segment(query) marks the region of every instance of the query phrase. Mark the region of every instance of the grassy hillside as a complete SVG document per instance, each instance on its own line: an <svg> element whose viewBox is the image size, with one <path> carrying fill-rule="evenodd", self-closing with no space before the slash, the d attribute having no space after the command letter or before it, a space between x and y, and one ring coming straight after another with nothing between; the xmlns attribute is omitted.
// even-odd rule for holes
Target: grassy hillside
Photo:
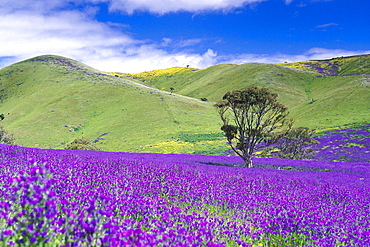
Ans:
<svg viewBox="0 0 370 247"><path fill-rule="evenodd" d="M71 142L74 138L84 136L97 141L97 145L104 150L120 151L140 151L157 143L164 143L168 140L177 140L178 136L185 133L208 133L219 132L218 118L212 104L198 100L165 92L130 81L105 74L73 60L55 56L42 56L15 64L0 70L1 96L0 112L5 113L5 119L2 123L7 130L15 135L17 144L25 146L47 148L52 147L63 148L64 143Z"/></svg>
<svg viewBox="0 0 370 247"><path fill-rule="evenodd" d="M323 75L335 76L342 75L353 75L366 74L370 75L370 54L368 55L362 55L347 57L341 57L324 60L315 60L299 62L291 63L285 63L277 64L289 67L322 74Z"/></svg>
<svg viewBox="0 0 370 247"><path fill-rule="evenodd" d="M163 70L132 74L127 74L111 73L114 75L124 77L129 77L149 84L157 88L168 91L173 88L176 93L196 98L206 98L210 101L217 101L221 99L225 92L236 89L238 89L253 85L269 87L273 90L279 92L284 103L295 102L297 98L300 101L305 100L305 93L303 93L296 87L287 87L297 83L293 80L297 80L299 85L313 77L312 73L303 72L298 76L294 70L289 69L279 66L264 64L258 64L248 63L250 64L237 65L227 64L217 65L203 70L199 70L183 68L181 70L177 68L173 74L168 73L172 70ZM288 95L290 97L283 97Z"/></svg>
<svg viewBox="0 0 370 247"><path fill-rule="evenodd" d="M267 87L279 94L279 101L290 107L291 115L296 121L296 126L306 126L321 130L340 126L370 123L370 75L330 76L280 65L251 63L242 65L222 64L202 70L190 68L174 68L134 74L104 73L74 60L57 56L41 56L0 69L0 113L5 113L4 127L17 138L16 143L23 146L49 148L62 148L75 138L84 136L93 140L101 149L109 151L199 153L216 153L227 149L220 128L220 120L212 103L221 99L225 92L250 86ZM354 71L358 59L351 58L354 62L342 63L341 71Z"/></svg>
<svg viewBox="0 0 370 247"><path fill-rule="evenodd" d="M253 86L267 87L279 94L279 101L287 105L291 112L291 116L296 119L296 126L306 126L317 129L322 129L346 125L366 123L370 122L370 76L366 74L362 75L346 75L328 76L322 73L298 69L280 65L248 63L250 64L235 65L227 64L214 66L203 70L196 70L185 68L174 68L172 75L170 70L155 71L133 74L127 74L111 73L117 76L128 77L148 83L155 87L169 91L172 87L176 93L200 99L205 98L211 101L219 101L226 91ZM360 56L356 57L341 58L331 61L338 65L338 73L350 73L369 72L370 56ZM328 66L328 62L322 61L315 61Z"/></svg>

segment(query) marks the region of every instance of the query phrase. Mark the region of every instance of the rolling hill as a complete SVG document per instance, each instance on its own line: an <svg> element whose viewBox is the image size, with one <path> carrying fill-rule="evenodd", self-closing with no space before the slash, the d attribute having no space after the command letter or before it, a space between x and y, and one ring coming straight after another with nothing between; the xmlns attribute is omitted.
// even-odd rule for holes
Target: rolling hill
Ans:
<svg viewBox="0 0 370 247"><path fill-rule="evenodd" d="M300 62L290 63L285 63L279 65L290 67L322 74L322 75L337 76L360 75L366 74L370 75L370 55L360 55L356 56L344 57L340 57L324 60L313 60Z"/></svg>
<svg viewBox="0 0 370 247"><path fill-rule="evenodd" d="M291 64L262 64L252 63L239 65L227 64L213 66L203 70L191 68L173 68L133 74L113 73L102 72L74 60L59 56L45 55L26 60L7 67L0 70L0 112L6 115L1 124L17 138L16 143L22 146L49 148L62 148L76 137L84 136L93 140L103 150L112 151L182 153L217 153L227 148L220 132L220 120L212 104L221 99L225 92L250 86L267 87L279 94L279 101L287 105L296 121L296 126L306 126L320 130L342 126L370 123L370 81L369 56L359 56L327 61L306 61L313 66L302 66L303 62ZM319 68L332 68L337 67L336 74L324 73Z"/></svg>
<svg viewBox="0 0 370 247"><path fill-rule="evenodd" d="M174 68L165 70L131 74L110 73L113 75L137 80L169 92L171 87L176 93L196 98L205 98L211 101L219 101L226 91L253 86L267 87L279 94L279 101L287 105L291 112L291 116L296 119L297 126L306 126L317 129L354 124L366 123L370 121L370 55L358 56L319 61L311 61L287 64L263 64L251 63L239 65L229 64L218 65L202 70L186 68ZM333 69L334 65L336 69L335 74L324 71L324 67ZM312 64L312 66L305 66L301 64Z"/></svg>
<svg viewBox="0 0 370 247"><path fill-rule="evenodd" d="M5 128L17 138L16 143L23 146L47 148L62 148L65 143L71 142L74 138L84 136L96 141L97 145L103 150L116 151L140 151L148 145L166 141L176 137L182 133L206 133L219 132L218 120L211 103L203 102L199 100L158 90L129 80L114 77L96 70L76 61L67 58L55 56L41 56L6 67L0 70L1 96L0 112L5 113L5 118L2 122Z"/></svg>

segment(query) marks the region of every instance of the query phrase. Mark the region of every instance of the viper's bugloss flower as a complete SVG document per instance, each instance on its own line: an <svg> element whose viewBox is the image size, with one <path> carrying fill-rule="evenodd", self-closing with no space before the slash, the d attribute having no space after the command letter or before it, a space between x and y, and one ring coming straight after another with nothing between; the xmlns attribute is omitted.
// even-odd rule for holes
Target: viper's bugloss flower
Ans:
<svg viewBox="0 0 370 247"><path fill-rule="evenodd" d="M91 212L94 210L95 210L95 201L94 200L90 200L89 205L86 209L86 211Z"/></svg>
<svg viewBox="0 0 370 247"><path fill-rule="evenodd" d="M12 230L8 229L6 229L3 233L5 237L8 237L13 235L14 234Z"/></svg>
<svg viewBox="0 0 370 247"><path fill-rule="evenodd" d="M60 199L60 204L64 205L68 205L70 203L65 199Z"/></svg>
<svg viewBox="0 0 370 247"><path fill-rule="evenodd" d="M31 224L30 223L27 227L27 228L29 232L33 232L34 230L34 226Z"/></svg>
<svg viewBox="0 0 370 247"><path fill-rule="evenodd" d="M1 185L0 212L4 219L4 229L0 229L0 235L13 239L20 239L24 233L28 242L32 236L39 241L55 241L56 235L71 242L60 244L75 246L92 243L103 243L107 246L139 245L144 246L202 246L206 243L211 246L223 246L232 242L243 246L264 245L271 243L291 245L312 245L311 240L323 246L333 246L337 243L349 246L365 246L369 241L370 214L368 208L370 204L370 165L366 162L336 162L325 160L294 160L267 158L255 158L256 167L252 169L233 167L240 162L238 157L167 154L150 154L41 150L22 148L17 163L5 154L13 152L12 147L0 145L0 175L10 183ZM44 167L28 161L29 157L47 161ZM340 147L360 150L368 144L360 139L362 147ZM37 172L37 166L43 169L43 173ZM17 172L9 173L2 172L12 169ZM227 168L216 164L229 164ZM346 145L343 139L340 145Z"/></svg>

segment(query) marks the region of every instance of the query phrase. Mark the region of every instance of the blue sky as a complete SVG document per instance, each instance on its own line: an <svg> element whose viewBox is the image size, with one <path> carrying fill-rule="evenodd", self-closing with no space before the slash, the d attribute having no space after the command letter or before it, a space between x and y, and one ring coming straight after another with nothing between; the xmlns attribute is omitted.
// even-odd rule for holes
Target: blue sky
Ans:
<svg viewBox="0 0 370 247"><path fill-rule="evenodd" d="M55 54L72 58L104 71L137 72L187 65L192 67L203 68L222 63L239 63L260 62L265 63L302 61L312 59L328 59L333 57L366 54L370 54L370 1L366 0L181 0L78 0L74 1L58 0L0 0L0 68L25 59L44 54Z"/></svg>

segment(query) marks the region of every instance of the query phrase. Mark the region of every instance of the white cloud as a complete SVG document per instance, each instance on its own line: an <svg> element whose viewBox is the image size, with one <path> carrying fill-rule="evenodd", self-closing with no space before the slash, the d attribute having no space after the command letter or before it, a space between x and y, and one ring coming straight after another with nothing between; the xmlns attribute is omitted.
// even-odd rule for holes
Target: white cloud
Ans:
<svg viewBox="0 0 370 247"><path fill-rule="evenodd" d="M117 50L118 52L128 46L136 45L139 42L126 35L112 29L108 25L88 19L83 13L76 11L64 11L55 13L47 16L23 11L20 11L15 13L4 15L0 19L0 45L2 49L0 49L0 57L5 56L14 56L22 59L34 56L48 53L57 54L62 54L68 56L95 54L107 54L108 49L109 51Z"/></svg>
<svg viewBox="0 0 370 247"><path fill-rule="evenodd" d="M329 49L316 47L311 49L304 54L307 57L312 60L317 60L328 59L336 57L347 56L361 55L366 54L370 54L370 50L361 50L351 51L340 49Z"/></svg>
<svg viewBox="0 0 370 247"><path fill-rule="evenodd" d="M44 0L36 0L32 1L26 0L1 0L0 5L0 53L0 66L3 67L19 61L40 55L49 54L61 55L78 60L98 69L105 71L138 72L148 70L189 65L193 67L204 68L217 63L217 54L209 49L202 54L180 51L169 53L163 49L168 45L180 48L198 44L202 39L173 40L169 38L163 38L162 44L157 44L151 41L136 40L112 23L104 23L96 21L92 17L96 10L89 7L89 11L73 8L63 0L48 0L46 4ZM220 1L215 3L215 8L231 6L236 6L243 1ZM83 2L100 2L106 0L81 0L73 3L77 5ZM210 5L210 1L206 1L203 6ZM189 5L198 5L194 2L189 1Z"/></svg>
<svg viewBox="0 0 370 247"><path fill-rule="evenodd" d="M99 54L93 55L89 54L81 57L86 57L86 63L91 66L105 71L118 72L140 72L173 67L190 65L190 67L201 68L206 68L217 64L226 63L238 64L249 63L271 63L296 62L310 60L322 60L336 57L357 55L366 54L370 54L370 50L364 50L350 51L338 49L313 48L302 54L290 55L292 54L250 54L228 55L219 55L211 49L202 54L180 52L172 54L160 49L153 45L143 45L139 47L133 47L127 50L125 55L121 56L116 54L110 54L106 56Z"/></svg>
<svg viewBox="0 0 370 247"><path fill-rule="evenodd" d="M326 23L328 24L317 25L316 28L324 28L332 26L338 26L338 24L336 23Z"/></svg>
<svg viewBox="0 0 370 247"><path fill-rule="evenodd" d="M47 13L52 10L55 10L59 8L65 7L71 4L72 3L69 3L64 0L47 0L49 1L41 0L31 0L33 1L25 0L16 0L18 1L10 0L1 0L0 5L0 13L12 13L20 11L25 11L43 13ZM77 0L73 3L78 4L83 2L83 0Z"/></svg>
<svg viewBox="0 0 370 247"><path fill-rule="evenodd" d="M162 39L161 47L162 46L164 47L169 45L174 42L173 41L171 38L165 38L167 37L163 38Z"/></svg>
<svg viewBox="0 0 370 247"><path fill-rule="evenodd" d="M132 14L136 11L148 11L152 13L163 14L171 12L185 11L189 12L212 11L227 11L231 9L238 8L242 7L248 4L258 3L267 0L201 0L203 1L195 0L163 0L159 1L147 0L100 0L103 1L109 2L111 11L122 11L127 13Z"/></svg>
<svg viewBox="0 0 370 247"><path fill-rule="evenodd" d="M190 39L186 39L176 40L170 38L164 37L166 38L162 38L161 46L165 47L167 46L171 46L175 48L180 48L192 46L196 45L202 42L204 40L199 38Z"/></svg>
<svg viewBox="0 0 370 247"><path fill-rule="evenodd" d="M351 51L340 49L332 49L320 48L316 47L310 49L306 52L302 54L290 55L292 54L283 54L279 53L275 54L242 54L234 56L233 55L229 56L225 56L218 58L218 61L222 61L224 63L230 63L239 64L255 62L260 63L274 63L291 62L295 62L311 60L322 60L329 59L337 57L346 56L360 55L365 54L370 54L370 50L363 50Z"/></svg>
<svg viewBox="0 0 370 247"><path fill-rule="evenodd" d="M180 49L202 43L203 39L195 39L177 40L165 36L160 43L144 40L138 40L123 32L126 26L118 26L111 22L104 23L96 21L93 17L96 9L89 7L89 11L75 9L65 4L65 0L48 0L46 4L44 0L0 0L0 68L13 63L39 55L50 54L60 55L72 58L104 71L131 72L138 72L187 65L198 68L204 68L221 63L237 63L258 62L265 63L302 61L312 59L325 59L333 57L354 55L370 53L370 51L352 51L318 48L313 48L301 55L274 54L258 54L218 55L213 49L205 49L201 54ZM256 1L226 0L212 1L215 9L226 8ZM211 4L211 0L205 1L187 1L189 9L199 10ZM84 2L100 2L106 0L81 0L73 2L76 4ZM141 0L141 4L149 9L151 1ZM175 52L169 52L164 49L176 47ZM179 2L167 0L169 5ZM136 1L130 0L126 2L132 3Z"/></svg>
<svg viewBox="0 0 370 247"><path fill-rule="evenodd" d="M171 54L152 45L141 45L143 46L131 48L127 50L125 55L121 56L112 56L108 57L96 56L89 56L89 60L87 64L93 67L98 68L104 71L119 72L140 72L173 67L184 67L190 64L190 67L201 68L205 68L213 65L217 63L217 58L212 50L209 50L203 54L189 53L184 53L180 52Z"/></svg>
<svg viewBox="0 0 370 247"><path fill-rule="evenodd" d="M0 65L4 66L39 55L54 54L69 57L78 60L98 69L105 71L136 72L179 66L190 65L194 67L204 68L212 65L216 62L215 58L216 54L211 50L201 54L181 52L169 53L160 48L174 41L169 38L164 38L162 44L156 44L151 42L136 40L112 27L110 23L106 24L95 21L82 12L69 10L51 13L43 15L34 11L19 10L9 12L0 19ZM184 46L193 45L201 41L197 39L176 41Z"/></svg>
<svg viewBox="0 0 370 247"><path fill-rule="evenodd" d="M181 40L179 43L179 47L182 47L193 46L202 42L204 40L200 39L187 39L185 40Z"/></svg>

